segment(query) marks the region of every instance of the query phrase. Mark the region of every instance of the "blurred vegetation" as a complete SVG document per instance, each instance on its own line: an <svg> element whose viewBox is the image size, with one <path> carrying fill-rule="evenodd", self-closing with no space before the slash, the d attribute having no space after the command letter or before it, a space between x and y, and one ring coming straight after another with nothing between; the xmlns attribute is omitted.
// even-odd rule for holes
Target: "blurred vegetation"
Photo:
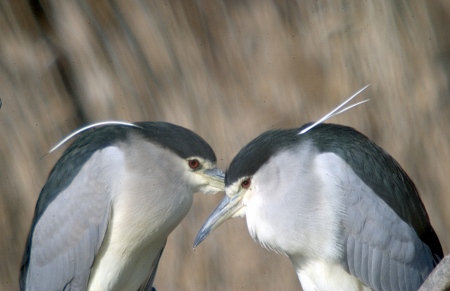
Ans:
<svg viewBox="0 0 450 291"><path fill-rule="evenodd" d="M448 84L450 57L450 3L444 0L420 1L206 1L98 1L17 0L0 2L0 97L3 103L0 114L0 290L16 290L20 263L36 200L51 168L62 152L45 155L52 146L76 128L96 121L111 120L142 121L160 120L175 123L196 131L214 147L223 170L240 148L263 131L276 128L297 127L309 121L316 120L364 85L371 84L361 98L371 98L370 102L335 118L331 122L352 126L364 133L394 156L415 181L446 254L450 251L450 211L448 183L450 175L450 100ZM244 219L231 220L222 226L193 252L192 245L197 231L223 195L207 196L197 194L191 212L169 238L156 279L157 290L301 290L296 275L288 259L264 250L249 237Z"/></svg>

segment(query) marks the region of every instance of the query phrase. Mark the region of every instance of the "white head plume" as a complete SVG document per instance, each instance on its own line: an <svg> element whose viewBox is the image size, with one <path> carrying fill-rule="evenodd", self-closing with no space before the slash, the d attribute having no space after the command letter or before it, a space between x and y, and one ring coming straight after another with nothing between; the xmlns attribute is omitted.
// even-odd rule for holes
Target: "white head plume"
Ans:
<svg viewBox="0 0 450 291"><path fill-rule="evenodd" d="M341 108L357 96L368 87L371 85L369 84L364 87L358 91L330 112L320 119L311 125L301 130L298 134L303 134L319 124L324 122L330 118L335 116L348 110L354 107L364 103L370 100L370 99L365 100L361 101L349 106L342 109Z"/></svg>
<svg viewBox="0 0 450 291"><path fill-rule="evenodd" d="M89 125L79 129L72 133L61 141L51 149L48 153L52 153L54 151L70 139L84 131L85 131L92 128L109 125L121 125L133 127L140 128L139 126L132 123L119 121L102 121L104 122L100 122Z"/></svg>

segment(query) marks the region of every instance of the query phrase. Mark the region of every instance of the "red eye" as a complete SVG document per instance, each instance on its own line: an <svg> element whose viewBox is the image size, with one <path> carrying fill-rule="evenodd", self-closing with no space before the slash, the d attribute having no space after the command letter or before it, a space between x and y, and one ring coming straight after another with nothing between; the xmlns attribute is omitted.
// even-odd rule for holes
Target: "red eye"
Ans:
<svg viewBox="0 0 450 291"><path fill-rule="evenodd" d="M200 166L200 162L196 159L191 159L193 160L188 160L189 167L192 169L196 169Z"/></svg>
<svg viewBox="0 0 450 291"><path fill-rule="evenodd" d="M251 179L249 178L246 179L241 182L241 187L244 188L249 188L251 184Z"/></svg>

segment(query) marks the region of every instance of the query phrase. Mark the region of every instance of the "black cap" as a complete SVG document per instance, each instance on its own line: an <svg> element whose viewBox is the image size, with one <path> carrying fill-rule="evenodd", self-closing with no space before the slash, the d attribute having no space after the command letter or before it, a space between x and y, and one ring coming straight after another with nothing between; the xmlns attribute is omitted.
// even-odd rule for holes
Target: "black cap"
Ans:
<svg viewBox="0 0 450 291"><path fill-rule="evenodd" d="M298 135L299 129L286 129L284 130L274 130L263 133L252 141L239 151L230 164L226 172L225 185L228 186L236 182L239 178L251 176L257 172L269 159L273 155L282 150L290 147L296 145L301 136Z"/></svg>
<svg viewBox="0 0 450 291"><path fill-rule="evenodd" d="M161 122L137 122L135 124L143 128L139 132L150 141L160 145L171 150L182 158L185 159L193 156L197 156L216 163L216 157L214 152L210 145L201 137L192 131L180 126L169 123Z"/></svg>

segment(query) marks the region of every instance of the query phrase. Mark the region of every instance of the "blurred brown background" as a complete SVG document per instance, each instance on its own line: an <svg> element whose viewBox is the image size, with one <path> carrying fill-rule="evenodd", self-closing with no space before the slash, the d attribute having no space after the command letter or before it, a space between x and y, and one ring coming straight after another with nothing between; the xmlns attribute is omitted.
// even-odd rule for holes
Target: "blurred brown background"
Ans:
<svg viewBox="0 0 450 291"><path fill-rule="evenodd" d="M63 150L43 156L56 143L73 130L86 124L101 120L152 121L158 120L175 123L196 131L214 147L223 170L240 148L263 131L276 128L297 127L306 122L318 119L364 85L371 84L358 100L370 98L370 102L329 121L355 127L383 147L395 157L415 181L446 253L450 253L450 212L445 210L450 208L450 97L449 93L450 37L450 3L444 0L424 1L174 1L16 1L0 1L0 97L3 103L0 113L0 290L16 290L21 257L37 197L51 168ZM157 290L301 290L296 276L288 258L265 251L249 237L244 219L235 219L224 224L193 252L192 246L196 232L222 197L197 194L191 212L169 238L156 279Z"/></svg>

